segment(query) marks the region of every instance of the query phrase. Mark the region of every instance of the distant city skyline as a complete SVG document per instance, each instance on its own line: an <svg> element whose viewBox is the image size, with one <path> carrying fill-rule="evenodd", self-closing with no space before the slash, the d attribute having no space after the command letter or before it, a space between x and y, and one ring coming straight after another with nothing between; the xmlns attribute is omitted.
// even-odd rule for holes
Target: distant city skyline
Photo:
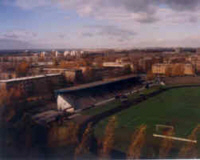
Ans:
<svg viewBox="0 0 200 160"><path fill-rule="evenodd" d="M157 47L200 47L200 0L0 0L0 49L33 49L42 48L46 49L73 48L134 48Z"/></svg>

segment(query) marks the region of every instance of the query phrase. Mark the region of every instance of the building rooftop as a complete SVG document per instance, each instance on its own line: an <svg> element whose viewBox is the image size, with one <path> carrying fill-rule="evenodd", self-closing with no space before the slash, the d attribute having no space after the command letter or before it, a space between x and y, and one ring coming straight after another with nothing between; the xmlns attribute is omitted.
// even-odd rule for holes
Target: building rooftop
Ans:
<svg viewBox="0 0 200 160"><path fill-rule="evenodd" d="M63 71L80 71L82 69L70 68L45 68L42 70L47 70L58 71L56 70Z"/></svg>
<svg viewBox="0 0 200 160"><path fill-rule="evenodd" d="M44 74L46 75L41 75L26 77L17 78L5 80L0 80L0 83L6 83L18 81L28 80L42 78L46 77L55 76L62 75L60 74Z"/></svg>
<svg viewBox="0 0 200 160"><path fill-rule="evenodd" d="M153 66L167 66L172 64L166 63L155 63L157 64L153 64Z"/></svg>
<svg viewBox="0 0 200 160"><path fill-rule="evenodd" d="M120 77L109 79L108 79L101 81L94 82L80 85L71 87L58 90L55 91L57 95L58 94L66 93L70 92L80 90L86 89L98 86L107 84L115 82L124 80L136 77L143 76L141 75L137 75L133 74L135 75L131 75Z"/></svg>

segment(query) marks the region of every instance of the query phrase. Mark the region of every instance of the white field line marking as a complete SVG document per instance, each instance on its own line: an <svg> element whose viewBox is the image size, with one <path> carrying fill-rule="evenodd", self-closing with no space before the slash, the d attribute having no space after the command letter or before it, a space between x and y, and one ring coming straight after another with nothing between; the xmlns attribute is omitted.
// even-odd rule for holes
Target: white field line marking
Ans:
<svg viewBox="0 0 200 160"><path fill-rule="evenodd" d="M154 137L165 138L179 141L183 141L188 142L197 143L197 140L193 140L182 138L170 136L159 135L157 134L153 134Z"/></svg>

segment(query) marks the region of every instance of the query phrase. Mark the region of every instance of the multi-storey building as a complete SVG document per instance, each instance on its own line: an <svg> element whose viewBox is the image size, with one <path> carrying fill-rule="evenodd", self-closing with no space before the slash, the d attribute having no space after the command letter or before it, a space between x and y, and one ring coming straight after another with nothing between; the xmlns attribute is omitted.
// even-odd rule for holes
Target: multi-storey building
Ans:
<svg viewBox="0 0 200 160"><path fill-rule="evenodd" d="M62 73L67 81L69 82L73 82L78 81L82 78L83 74L82 76L82 70L80 69L70 69L54 68L45 68L43 69L44 73L52 74L53 72L53 74L58 73Z"/></svg>
<svg viewBox="0 0 200 160"><path fill-rule="evenodd" d="M13 88L19 88L23 91L28 95L33 95L41 93L49 93L55 89L58 89L64 86L63 84L64 82L63 75L61 74L48 74L46 75L41 75L29 77L25 77L12 79L4 80L0 80L0 88L4 88L7 90L9 90Z"/></svg>
<svg viewBox="0 0 200 160"><path fill-rule="evenodd" d="M154 64L152 67L152 72L153 74L164 75L174 75L172 76L181 75L194 75L195 73L194 68L192 64L185 64L179 63L173 64L157 63L159 64Z"/></svg>

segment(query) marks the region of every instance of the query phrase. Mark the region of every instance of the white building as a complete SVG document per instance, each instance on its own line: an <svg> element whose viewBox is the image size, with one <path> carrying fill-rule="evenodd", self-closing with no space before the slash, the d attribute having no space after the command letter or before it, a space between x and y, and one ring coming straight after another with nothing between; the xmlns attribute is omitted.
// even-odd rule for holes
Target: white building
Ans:
<svg viewBox="0 0 200 160"><path fill-rule="evenodd" d="M59 111L63 111L71 113L73 113L75 109L74 108L72 103L69 102L71 102L70 98L60 95L58 95L57 100L57 108Z"/></svg>
<svg viewBox="0 0 200 160"><path fill-rule="evenodd" d="M57 51L55 51L55 57L58 57L60 53Z"/></svg>
<svg viewBox="0 0 200 160"><path fill-rule="evenodd" d="M42 57L45 57L46 55L46 51L45 53L44 51L40 53L41 58Z"/></svg>
<svg viewBox="0 0 200 160"><path fill-rule="evenodd" d="M71 51L71 56L76 56L77 55L77 51L73 50L75 51Z"/></svg>
<svg viewBox="0 0 200 160"><path fill-rule="evenodd" d="M70 51L65 51L64 54L65 57L69 55L70 55Z"/></svg>
<svg viewBox="0 0 200 160"><path fill-rule="evenodd" d="M111 62L103 62L103 67L125 67L127 65L133 65L130 63L125 63Z"/></svg>
<svg viewBox="0 0 200 160"><path fill-rule="evenodd" d="M103 62L102 66L103 64L103 67L113 68L117 67L115 68L123 68L127 66L131 66L130 67L133 72L135 69L134 65L132 63L128 62L118 63L120 62Z"/></svg>
<svg viewBox="0 0 200 160"><path fill-rule="evenodd" d="M85 52L84 51L80 51L80 53L82 56Z"/></svg>

